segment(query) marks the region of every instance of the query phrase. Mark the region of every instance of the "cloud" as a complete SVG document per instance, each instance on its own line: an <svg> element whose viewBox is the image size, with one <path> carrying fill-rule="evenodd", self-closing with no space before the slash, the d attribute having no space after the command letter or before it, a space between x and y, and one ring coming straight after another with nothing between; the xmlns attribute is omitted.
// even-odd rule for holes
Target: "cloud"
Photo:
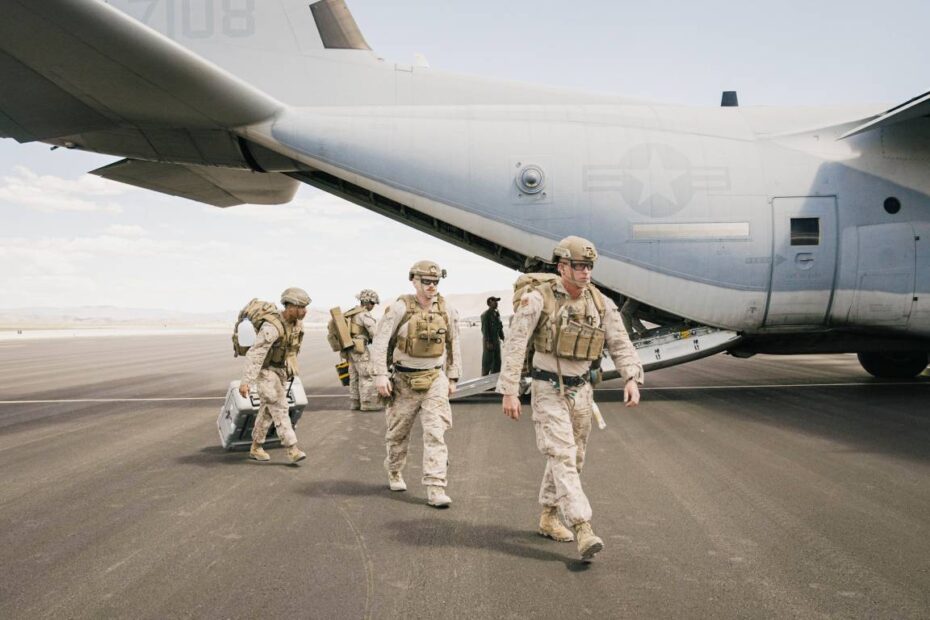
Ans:
<svg viewBox="0 0 930 620"><path fill-rule="evenodd" d="M9 211L8 200L31 209L17 216L17 226L0 239L0 306L54 306L107 305L205 311L236 310L253 297L274 300L286 286L306 287L318 308L349 304L360 288L374 288L384 295L408 291L407 268L416 260L430 257L449 269L450 279L442 284L445 293L505 288L513 278L505 269L322 191L305 187L291 204L218 209L126 187L88 176L72 181L55 175L39 176L20 166L0 172L0 206ZM99 221L88 217L48 218L39 211L118 210L124 204L119 221Z"/></svg>
<svg viewBox="0 0 930 620"><path fill-rule="evenodd" d="M137 238L147 235L146 231L141 226L135 225L130 225L114 224L106 228L105 234L112 236L130 238Z"/></svg>
<svg viewBox="0 0 930 620"><path fill-rule="evenodd" d="M321 234L332 240L339 240L348 244L357 243L359 238L369 233L374 234L379 226L385 222L383 217L365 210L343 199L312 188L307 188L302 190L293 202L282 205L243 205L224 209L223 216L255 222L273 234L279 236L289 236L311 234Z"/></svg>
<svg viewBox="0 0 930 620"><path fill-rule="evenodd" d="M38 303L56 305L93 304L102 300L94 299L104 289L107 293L107 302L132 305L132 300L144 297L154 302L174 289L207 290L218 280L233 282L234 278L217 278L216 274L233 274L249 265L257 266L254 271L244 275L249 278L260 277L262 261L284 261L285 253L261 248L240 247L224 241L208 240L198 243L187 243L174 239L155 239L142 236L129 237L104 234L85 237L4 238L0 247L0 263L8 266L0 275L0 289L13 293L4 300L4 304L34 305ZM66 287L73 296L66 300L51 285L60 287L63 278L82 283L76 287ZM89 279L98 283L97 287L82 289ZM125 232L138 233L142 228L129 226Z"/></svg>
<svg viewBox="0 0 930 620"><path fill-rule="evenodd" d="M15 166L11 174L0 177L0 201L16 206L28 208L43 212L100 212L121 213L123 208L112 199L133 190L124 186L93 175L86 174L74 180L50 175L38 175L23 166Z"/></svg>

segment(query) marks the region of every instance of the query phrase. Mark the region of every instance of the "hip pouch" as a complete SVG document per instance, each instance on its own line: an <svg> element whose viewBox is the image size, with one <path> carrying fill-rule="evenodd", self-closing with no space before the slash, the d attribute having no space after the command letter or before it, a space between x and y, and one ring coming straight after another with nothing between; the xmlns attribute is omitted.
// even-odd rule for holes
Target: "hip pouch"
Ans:
<svg viewBox="0 0 930 620"><path fill-rule="evenodd" d="M366 350L366 340L363 336L353 337L354 352L358 354L364 354Z"/></svg>
<svg viewBox="0 0 930 620"><path fill-rule="evenodd" d="M601 358L605 342L605 330L573 321L568 321L560 327L556 341L555 354L559 357L574 360L586 360L593 361Z"/></svg>
<svg viewBox="0 0 930 620"><path fill-rule="evenodd" d="M416 392L424 392L428 391L435 381L439 378L441 369L431 369L418 372L406 373L406 377L412 390Z"/></svg>

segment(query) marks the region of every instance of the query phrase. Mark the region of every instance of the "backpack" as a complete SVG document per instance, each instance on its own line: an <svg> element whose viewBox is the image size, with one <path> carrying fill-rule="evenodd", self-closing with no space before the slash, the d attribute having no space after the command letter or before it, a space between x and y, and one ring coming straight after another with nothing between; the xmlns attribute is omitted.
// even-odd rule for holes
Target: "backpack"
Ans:
<svg viewBox="0 0 930 620"><path fill-rule="evenodd" d="M344 313L337 307L330 310L331 318L327 325L327 341L334 352L339 352L355 346L352 340L352 325L349 319L364 311L364 306L358 306ZM344 338L342 334L348 334L348 343L343 342Z"/></svg>
<svg viewBox="0 0 930 620"><path fill-rule="evenodd" d="M262 301L254 298L241 310L233 328L232 340L234 349L234 358L247 353L250 347L239 344L238 327L243 320L247 320L253 325L256 335L265 322L270 322L277 330L280 338L285 335L285 329L278 308L274 303Z"/></svg>

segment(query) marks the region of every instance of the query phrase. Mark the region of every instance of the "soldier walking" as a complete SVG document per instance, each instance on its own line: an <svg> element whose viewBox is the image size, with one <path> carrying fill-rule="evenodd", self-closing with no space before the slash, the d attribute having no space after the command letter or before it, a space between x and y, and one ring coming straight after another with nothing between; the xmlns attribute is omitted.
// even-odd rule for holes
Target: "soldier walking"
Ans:
<svg viewBox="0 0 930 620"><path fill-rule="evenodd" d="M503 327L498 308L498 303L501 298L492 296L487 298L488 309L481 316L481 327L483 343L482 364L482 376L500 372L501 364L501 343L504 339Z"/></svg>
<svg viewBox="0 0 930 620"><path fill-rule="evenodd" d="M292 464L304 459L307 455L297 446L297 438L290 419L287 399L288 381L299 373L297 359L303 337L303 320L311 299L304 289L293 287L285 290L281 296L282 311L264 316L254 342L246 354L247 364L240 383L239 391L243 397L248 398L250 386L256 383L261 401L261 406L253 427L249 458L263 462L270 461L270 456L262 447L272 422Z"/></svg>
<svg viewBox="0 0 930 620"><path fill-rule="evenodd" d="M503 395L503 413L516 421L520 418L519 381L528 345L531 341L535 350L532 356L532 406L537 446L547 459L539 496L542 511L538 532L557 541L567 542L577 538L578 550L584 560L591 560L603 547L603 541L594 534L591 524L592 511L580 480L593 413L593 388L590 382L591 364L601 358L605 345L625 383L624 398L627 407L637 406L640 397L638 387L643 381L642 365L622 323L616 305L590 282L598 252L590 241L572 236L561 240L552 253L559 275L533 274L521 276L514 297L519 300L504 351L503 367L496 390ZM562 520L572 528L574 535L564 526Z"/></svg>
<svg viewBox="0 0 930 620"><path fill-rule="evenodd" d="M371 313L374 308L380 301L377 293L370 289L363 289L357 296L359 305L343 314L349 322L349 331L355 346L343 352L343 356L349 364L351 409L355 410L368 411L376 411L384 408L375 387L371 364L370 345L374 338L375 328L377 323Z"/></svg>
<svg viewBox="0 0 930 620"><path fill-rule="evenodd" d="M371 353L376 388L381 396L391 399L386 409L386 457L384 465L388 473L389 488L393 491L405 491L407 486L401 474L406 462L411 431L418 414L423 432L423 483L427 488L427 503L438 508L448 507L452 501L446 492L448 451L444 438L445 432L453 426L449 396L454 393L461 367L461 356L456 312L438 292L439 281L446 276L446 271L433 261L419 261L410 268L408 275L416 294L402 296L387 308L377 326ZM387 376L392 364L393 376Z"/></svg>

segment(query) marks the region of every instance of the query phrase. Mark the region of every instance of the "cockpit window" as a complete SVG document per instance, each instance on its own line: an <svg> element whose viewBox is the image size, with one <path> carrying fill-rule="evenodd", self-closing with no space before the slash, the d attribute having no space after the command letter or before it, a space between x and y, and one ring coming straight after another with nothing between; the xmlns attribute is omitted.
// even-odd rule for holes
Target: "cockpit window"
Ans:
<svg viewBox="0 0 930 620"><path fill-rule="evenodd" d="M798 246L819 245L820 237L820 223L819 218L791 218L791 246Z"/></svg>

